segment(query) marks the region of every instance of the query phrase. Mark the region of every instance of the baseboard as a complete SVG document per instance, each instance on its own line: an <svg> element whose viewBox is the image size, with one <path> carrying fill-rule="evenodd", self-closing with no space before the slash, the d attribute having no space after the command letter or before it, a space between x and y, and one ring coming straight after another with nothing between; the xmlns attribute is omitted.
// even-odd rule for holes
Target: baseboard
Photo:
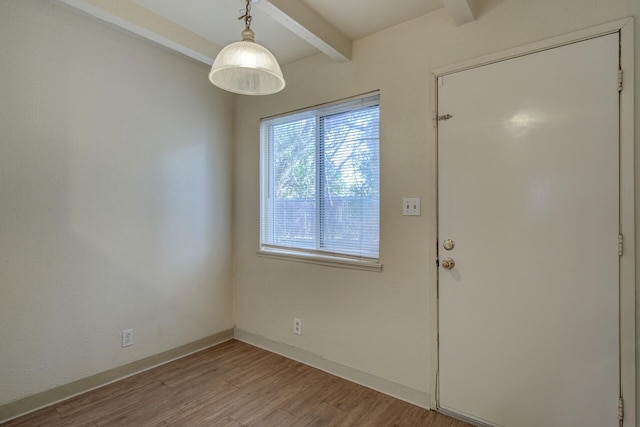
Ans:
<svg viewBox="0 0 640 427"><path fill-rule="evenodd" d="M100 387L167 363L212 346L216 345L233 338L300 362L345 379L421 407L430 409L430 393L423 392L326 359L318 355L296 347L276 342L240 329L234 328L176 348L106 371L39 393L0 406L0 424L7 421Z"/></svg>
<svg viewBox="0 0 640 427"><path fill-rule="evenodd" d="M350 381L364 386L426 409L430 409L430 394L382 378L332 361L326 359L321 356L296 347L276 342L234 327L234 338L241 341L297 361Z"/></svg>
<svg viewBox="0 0 640 427"><path fill-rule="evenodd" d="M233 330L229 329L213 335L152 356L106 371L57 387L0 406L0 423L10 420L94 389L167 363L212 346L216 345L233 338Z"/></svg>
<svg viewBox="0 0 640 427"><path fill-rule="evenodd" d="M485 423L476 419L460 414L456 412L441 408L436 411L451 418L457 419L473 426L480 427L494 427L493 425Z"/></svg>

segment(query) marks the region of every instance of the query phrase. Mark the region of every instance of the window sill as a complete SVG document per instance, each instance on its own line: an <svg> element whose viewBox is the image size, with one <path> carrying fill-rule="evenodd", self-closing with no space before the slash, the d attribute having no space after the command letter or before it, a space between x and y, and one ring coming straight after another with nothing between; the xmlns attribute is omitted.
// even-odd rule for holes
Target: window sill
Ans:
<svg viewBox="0 0 640 427"><path fill-rule="evenodd" d="M338 256L326 256L315 254L312 255L293 251L288 251L268 249L260 249L256 254L261 257L276 259L334 267L360 270L382 272L382 264L378 261L360 261L349 258L342 258Z"/></svg>

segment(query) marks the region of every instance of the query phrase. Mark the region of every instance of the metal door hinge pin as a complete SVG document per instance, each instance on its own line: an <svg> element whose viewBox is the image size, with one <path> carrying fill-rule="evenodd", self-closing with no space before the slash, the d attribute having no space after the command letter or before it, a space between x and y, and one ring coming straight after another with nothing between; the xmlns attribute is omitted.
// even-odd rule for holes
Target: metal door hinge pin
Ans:
<svg viewBox="0 0 640 427"><path fill-rule="evenodd" d="M619 69L618 72L618 91L621 92L623 88L623 70Z"/></svg>
<svg viewBox="0 0 640 427"><path fill-rule="evenodd" d="M618 237L618 255L621 256L623 255L623 235L619 234Z"/></svg>
<svg viewBox="0 0 640 427"><path fill-rule="evenodd" d="M624 402L623 398L620 397L619 399L618 406L618 412L619 420L622 421L623 421L624 417Z"/></svg>

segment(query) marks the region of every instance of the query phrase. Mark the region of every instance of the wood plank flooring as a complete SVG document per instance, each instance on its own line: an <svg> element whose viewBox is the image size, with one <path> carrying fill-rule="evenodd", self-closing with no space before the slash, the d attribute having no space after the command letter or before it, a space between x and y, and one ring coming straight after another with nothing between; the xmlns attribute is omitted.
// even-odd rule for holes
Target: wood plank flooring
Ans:
<svg viewBox="0 0 640 427"><path fill-rule="evenodd" d="M264 426L413 426L436 427L470 427L469 425L429 410L423 409L275 354L232 339L222 344L92 391L3 424L2 427L33 426L61 427L65 426L190 426L225 427Z"/></svg>

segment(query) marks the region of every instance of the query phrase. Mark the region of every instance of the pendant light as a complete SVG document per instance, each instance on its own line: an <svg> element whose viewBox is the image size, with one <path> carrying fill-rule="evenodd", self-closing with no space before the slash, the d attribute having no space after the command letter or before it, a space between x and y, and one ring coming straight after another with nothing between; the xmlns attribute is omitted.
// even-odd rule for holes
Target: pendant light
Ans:
<svg viewBox="0 0 640 427"><path fill-rule="evenodd" d="M232 43L223 48L216 57L209 75L209 80L215 85L227 91L245 95L266 95L278 92L285 87L285 82L278 62L269 50L255 42L255 34L250 28L252 18L250 14L250 0L246 0L246 6L245 15L238 18L245 20L245 29L242 33L242 41Z"/></svg>

